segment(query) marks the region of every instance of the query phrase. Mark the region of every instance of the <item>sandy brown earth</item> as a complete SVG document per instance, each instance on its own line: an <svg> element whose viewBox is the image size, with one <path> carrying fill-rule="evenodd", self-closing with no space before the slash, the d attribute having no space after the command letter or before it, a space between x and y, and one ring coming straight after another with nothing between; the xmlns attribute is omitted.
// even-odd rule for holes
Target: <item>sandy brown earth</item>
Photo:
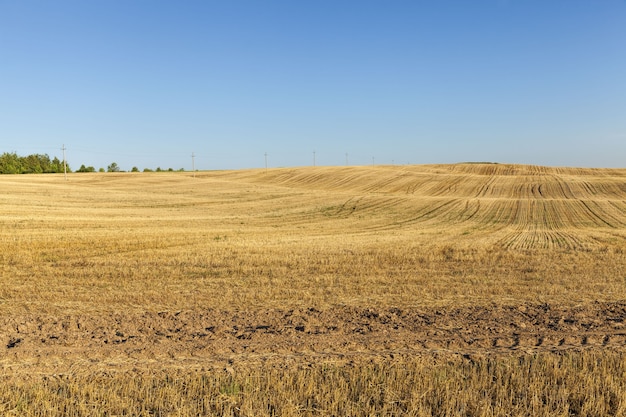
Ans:
<svg viewBox="0 0 626 417"><path fill-rule="evenodd" d="M217 368L225 369L253 363L302 364L321 361L343 363L387 357L432 354L479 355L591 349L622 350L626 348L626 303L596 303L573 308L550 305L493 306L488 307L387 309L346 307L340 306L323 311L313 309L236 312L211 310L128 314L123 312L107 316L71 316L57 317L33 315L0 319L0 366L6 371L33 373L61 373L147 369L156 367Z"/></svg>

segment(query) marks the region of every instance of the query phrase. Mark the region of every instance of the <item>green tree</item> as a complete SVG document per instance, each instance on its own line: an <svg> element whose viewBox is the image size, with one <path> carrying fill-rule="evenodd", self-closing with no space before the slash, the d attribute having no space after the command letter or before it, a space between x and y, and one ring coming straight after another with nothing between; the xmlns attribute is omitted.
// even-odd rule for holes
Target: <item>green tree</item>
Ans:
<svg viewBox="0 0 626 417"><path fill-rule="evenodd" d="M139 169L135 166L133 166L131 170L131 172L139 172Z"/></svg>
<svg viewBox="0 0 626 417"><path fill-rule="evenodd" d="M112 162L107 168L107 172L118 172L121 170L116 162Z"/></svg>
<svg viewBox="0 0 626 417"><path fill-rule="evenodd" d="M49 165L49 157L42 155L33 154L27 156L23 158L22 173L43 173Z"/></svg>
<svg viewBox="0 0 626 417"><path fill-rule="evenodd" d="M50 167L50 172L59 173L63 173L64 171L64 163L55 156L51 162ZM67 170L67 172L71 172L71 171L68 164L66 162L65 166Z"/></svg>
<svg viewBox="0 0 626 417"><path fill-rule="evenodd" d="M83 164L77 171L78 172L94 172L96 171L94 167L92 166L87 167Z"/></svg>
<svg viewBox="0 0 626 417"><path fill-rule="evenodd" d="M0 174L15 174L22 173L22 159L15 153L8 153L4 152L0 157Z"/></svg>

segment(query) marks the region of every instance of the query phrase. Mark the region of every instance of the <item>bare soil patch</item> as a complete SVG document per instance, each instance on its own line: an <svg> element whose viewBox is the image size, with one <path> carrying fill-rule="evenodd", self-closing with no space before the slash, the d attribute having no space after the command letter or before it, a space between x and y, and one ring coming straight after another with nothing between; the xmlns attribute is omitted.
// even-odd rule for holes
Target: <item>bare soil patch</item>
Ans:
<svg viewBox="0 0 626 417"><path fill-rule="evenodd" d="M547 305L491 306L455 308L359 308L342 306L321 310L312 308L291 310L227 311L210 310L144 313L124 313L88 316L22 316L3 319L0 323L0 339L2 343L2 365L15 371L40 372L75 372L79 363L80 371L155 368L184 366L190 368L225 368L252 365L256 363L296 364L300 366L318 362L350 363L416 355L460 355L464 357L491 355L591 349L623 350L626 346L626 303L595 303L577 307Z"/></svg>

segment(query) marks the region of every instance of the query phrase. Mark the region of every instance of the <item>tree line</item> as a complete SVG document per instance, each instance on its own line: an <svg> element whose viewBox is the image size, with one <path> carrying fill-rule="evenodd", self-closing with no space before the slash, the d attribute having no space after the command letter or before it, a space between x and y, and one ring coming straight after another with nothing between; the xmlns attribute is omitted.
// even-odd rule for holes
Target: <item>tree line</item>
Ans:
<svg viewBox="0 0 626 417"><path fill-rule="evenodd" d="M64 163L56 157L52 159L46 154L34 154L23 157L18 155L15 153L9 153L5 152L0 157L0 174L18 174L41 173L64 173ZM67 172L71 172L70 167L67 165Z"/></svg>
<svg viewBox="0 0 626 417"><path fill-rule="evenodd" d="M55 156L52 160L47 154L34 154L26 156L18 156L15 152L11 153L6 152L0 155L0 174L21 174L44 173L64 173L64 163ZM97 169L92 166L81 165L75 172L123 172L115 161L106 167ZM172 168L164 169L157 167L155 171L146 167L142 172L170 172L174 171ZM133 167L130 172L139 172L138 167ZM66 163L67 172L72 172L70 166ZM177 171L185 171L182 168Z"/></svg>
<svg viewBox="0 0 626 417"><path fill-rule="evenodd" d="M92 166L88 166L82 165L76 172L126 172L122 171L116 162L112 162L111 164L107 166L106 171L104 168L100 168L96 171L96 169ZM158 167L154 170L148 168L144 168L142 172L172 172L175 170L171 168L165 169ZM133 166L130 172L140 172L139 168ZM184 168L177 170L180 172L185 171Z"/></svg>

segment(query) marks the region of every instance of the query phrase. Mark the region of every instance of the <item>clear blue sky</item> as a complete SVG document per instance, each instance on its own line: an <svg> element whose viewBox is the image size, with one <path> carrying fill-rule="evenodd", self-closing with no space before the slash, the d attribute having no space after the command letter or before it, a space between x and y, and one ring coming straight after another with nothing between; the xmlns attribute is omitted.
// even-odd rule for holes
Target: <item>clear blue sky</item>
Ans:
<svg viewBox="0 0 626 417"><path fill-rule="evenodd" d="M372 164L440 163L487 161L563 166L626 167L626 0L411 0L301 0L285 1L263 0L182 1L137 0L0 0L0 152L61 154L60 147L65 143L68 161L75 170L82 164L103 167L114 161L127 171L133 166L191 169L191 152L199 169L263 167L267 151L269 167L313 165L313 151L318 165L345 165L363 165Z"/></svg>

